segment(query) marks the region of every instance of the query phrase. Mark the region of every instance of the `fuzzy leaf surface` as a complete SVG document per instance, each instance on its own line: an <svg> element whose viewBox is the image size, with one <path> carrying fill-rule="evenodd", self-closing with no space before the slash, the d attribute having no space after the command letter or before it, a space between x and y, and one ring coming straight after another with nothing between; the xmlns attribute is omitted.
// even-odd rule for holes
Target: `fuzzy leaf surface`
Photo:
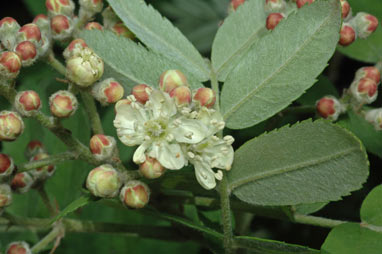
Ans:
<svg viewBox="0 0 382 254"><path fill-rule="evenodd" d="M150 5L148 5L142 0L131 0L127 1L121 0L107 0L113 9L125 24L141 41L154 51L177 63L189 72L195 74L199 81L205 81L209 79L209 69L207 64L200 54L195 48L179 30L172 25L170 21L165 18Z"/></svg>
<svg viewBox="0 0 382 254"><path fill-rule="evenodd" d="M382 187L381 185L376 187L371 191L363 202L360 213L361 215L361 219L363 222L377 226L382 226Z"/></svg>
<svg viewBox="0 0 382 254"><path fill-rule="evenodd" d="M361 188L369 173L367 155L359 140L347 130L322 120L312 122L308 120L303 122L276 130L249 141L239 148L235 153L235 159L232 169L228 174L229 188L241 200L251 204L260 205L288 205L307 204L340 200L342 196L349 195L353 191Z"/></svg>
<svg viewBox="0 0 382 254"><path fill-rule="evenodd" d="M229 75L223 88L221 98L223 114L229 128L238 129L249 127L263 121L275 114L287 106L301 95L316 82L316 78L326 66L336 47L339 37L339 30L341 21L340 6L339 2L335 0L318 1L297 11L284 20L269 34L261 38L257 42Z"/></svg>

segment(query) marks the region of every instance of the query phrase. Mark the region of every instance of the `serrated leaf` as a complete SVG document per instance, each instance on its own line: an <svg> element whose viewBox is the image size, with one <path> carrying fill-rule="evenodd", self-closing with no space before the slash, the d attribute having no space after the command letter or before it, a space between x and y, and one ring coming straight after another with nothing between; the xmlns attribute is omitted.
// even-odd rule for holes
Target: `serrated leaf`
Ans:
<svg viewBox="0 0 382 254"><path fill-rule="evenodd" d="M303 214L306 215L314 213L320 210L328 204L325 202L323 203L318 203L308 204L304 204L298 205L294 207L295 211L295 213L299 214Z"/></svg>
<svg viewBox="0 0 382 254"><path fill-rule="evenodd" d="M86 42L104 61L107 65L108 69L108 73L104 75L111 75L121 82L123 82L128 91L135 85L143 83L156 87L159 81L159 77L165 70L172 69L179 69L184 72L192 88L197 88L202 86L193 74L188 72L180 65L159 55L128 39L116 35L108 31L103 32L99 31L83 31L81 36Z"/></svg>
<svg viewBox="0 0 382 254"><path fill-rule="evenodd" d="M270 117L284 108L300 96L307 89L315 83L315 78L322 72L333 53L338 42L341 19L341 11L339 2L335 0L318 1L297 11L284 20L269 34L260 39L229 75L223 88L221 97L222 111L228 127L234 129L242 129L256 124Z"/></svg>
<svg viewBox="0 0 382 254"><path fill-rule="evenodd" d="M371 191L363 202L360 212L361 218L362 221L369 224L377 226L382 226L382 186L378 186Z"/></svg>
<svg viewBox="0 0 382 254"><path fill-rule="evenodd" d="M326 76L322 75L320 75L316 84L315 84L309 89L299 98L296 101L304 105L315 105L317 101L318 100L327 95L332 95L336 97L340 97L339 96L338 92L333 84Z"/></svg>
<svg viewBox="0 0 382 254"><path fill-rule="evenodd" d="M262 35L267 31L265 27L266 14L264 10L264 1L255 0L251 0L245 2L241 8L239 8L225 19L223 24L219 29L216 35L213 43L211 56L213 68L220 81L224 81L231 70L236 66L238 62L248 51L260 37Z"/></svg>
<svg viewBox="0 0 382 254"><path fill-rule="evenodd" d="M284 127L279 130L273 131L251 140L246 143L235 152L235 158L233 166L228 175L229 187L238 198L251 204L262 205L289 205L306 204L339 200L342 196L349 195L351 191L359 189L366 180L368 175L368 165L367 156L359 140L348 131L323 120L312 122L308 120L289 127Z"/></svg>
<svg viewBox="0 0 382 254"><path fill-rule="evenodd" d="M359 224L353 223L347 223L342 225L335 227L329 234L321 248L323 254L380 254L382 249L382 233L375 232L366 228L361 227Z"/></svg>
<svg viewBox="0 0 382 254"><path fill-rule="evenodd" d="M200 81L205 81L209 79L209 69L207 64L200 54L195 48L178 29L173 26L170 21L160 15L152 6L148 5L142 0L131 0L127 1L121 0L108 0L113 9L116 13L123 21L126 26L147 46L156 52L180 65L184 69L190 73L194 73L195 77Z"/></svg>

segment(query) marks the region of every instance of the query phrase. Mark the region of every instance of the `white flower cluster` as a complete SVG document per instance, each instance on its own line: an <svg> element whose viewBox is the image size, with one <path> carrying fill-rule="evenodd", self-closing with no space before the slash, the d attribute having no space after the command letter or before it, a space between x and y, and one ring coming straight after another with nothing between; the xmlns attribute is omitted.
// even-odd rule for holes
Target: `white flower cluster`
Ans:
<svg viewBox="0 0 382 254"><path fill-rule="evenodd" d="M116 116L114 123L119 138L126 146L134 146L139 145L134 154L133 160L137 165L145 162L147 155L158 160L161 165L168 169L177 170L182 168L190 163L194 165L196 177L199 183L206 189L213 189L216 185L216 179L221 180L223 175L221 170L213 171L212 168L230 170L233 161L234 153L232 146L234 140L232 136L227 136L222 139L214 135L224 128L225 124L221 115L218 111L197 105L195 102L188 106L178 107L173 98L170 97L168 93L155 89L145 89L149 95L148 101L144 104L138 102L133 94L127 97L126 103L122 103L116 106Z"/></svg>

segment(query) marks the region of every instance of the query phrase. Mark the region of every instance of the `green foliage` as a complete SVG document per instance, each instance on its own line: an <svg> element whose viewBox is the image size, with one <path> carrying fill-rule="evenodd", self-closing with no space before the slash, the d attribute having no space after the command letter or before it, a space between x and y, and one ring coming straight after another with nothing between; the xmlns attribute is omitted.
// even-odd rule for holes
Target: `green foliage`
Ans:
<svg viewBox="0 0 382 254"><path fill-rule="evenodd" d="M31 14L35 15L42 14L46 12L45 1L41 0L35 1L37 0L23 0L24 3L27 7L31 13Z"/></svg>
<svg viewBox="0 0 382 254"><path fill-rule="evenodd" d="M299 98L296 101L304 105L315 105L318 100L327 95L332 95L338 98L340 96L339 95L335 87L331 81L325 76L321 74L318 78L318 81Z"/></svg>
<svg viewBox="0 0 382 254"><path fill-rule="evenodd" d="M363 202L360 212L362 222L373 225L378 226L382 226L382 210L381 212L382 204L382 186L378 186L371 191Z"/></svg>
<svg viewBox="0 0 382 254"><path fill-rule="evenodd" d="M359 140L343 129L325 121L305 121L291 127L287 127L265 134L246 143L235 152L235 159L232 169L228 175L229 187L238 198L250 204L267 205L293 205L305 203L325 202L338 200L345 195L349 195L351 191L359 189L366 180L368 175L368 163L366 155Z"/></svg>
<svg viewBox="0 0 382 254"><path fill-rule="evenodd" d="M333 53L339 39L340 13L339 2L334 0L328 1L317 1L309 6L302 8L296 13L289 16L285 21L281 21L274 31L261 38L241 61L228 77L222 91L221 101L222 111L228 127L234 129L242 129L258 123L270 117L287 106L301 95L307 89L315 83L315 78L322 72Z"/></svg>
<svg viewBox="0 0 382 254"><path fill-rule="evenodd" d="M205 81L209 79L209 69L206 62L194 47L184 36L180 31L171 24L168 20L164 18L151 6L146 5L143 0L131 0L128 2L121 0L109 0L110 4L117 14L123 21L128 28L147 46L164 57L172 60L181 66L186 71L194 74L198 81Z"/></svg>
<svg viewBox="0 0 382 254"><path fill-rule="evenodd" d="M247 54L250 49L260 37L262 35L266 32L265 25L266 15L264 11L264 1L250 0L243 4L244 5L226 18L215 37L212 49L212 66L220 81L224 81L229 73L238 63L243 56Z"/></svg>

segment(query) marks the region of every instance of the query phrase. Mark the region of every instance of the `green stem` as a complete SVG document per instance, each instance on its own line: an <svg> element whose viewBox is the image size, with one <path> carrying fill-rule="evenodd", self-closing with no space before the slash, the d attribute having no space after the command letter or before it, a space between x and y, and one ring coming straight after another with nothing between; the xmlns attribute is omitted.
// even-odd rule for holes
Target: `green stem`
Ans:
<svg viewBox="0 0 382 254"><path fill-rule="evenodd" d="M46 246L56 239L59 235L63 233L63 229L62 226L59 225L54 227L51 232L50 232L41 240L31 248L31 250L33 254L38 253L46 248Z"/></svg>
<svg viewBox="0 0 382 254"><path fill-rule="evenodd" d="M84 106L86 111L88 115L93 133L96 134L102 134L104 133L102 125L99 114L98 113L94 99L90 92L90 90L82 90L80 91Z"/></svg>
<svg viewBox="0 0 382 254"><path fill-rule="evenodd" d="M328 228L333 228L337 226L348 222L346 221L336 220L319 217L307 215L298 214L294 214L293 218L295 223L296 222L302 224L310 225Z"/></svg>
<svg viewBox="0 0 382 254"><path fill-rule="evenodd" d="M57 211L58 212L52 204L46 191L44 187L44 185L41 185L37 190L39 194L42 199L43 202L48 209L52 216L53 216L57 215Z"/></svg>
<svg viewBox="0 0 382 254"><path fill-rule="evenodd" d="M232 244L233 235L232 220L230 204L229 196L230 196L226 174L224 174L223 178L220 183L219 187L220 193L221 213L223 226L224 238L223 242L226 254L231 254L233 253Z"/></svg>
<svg viewBox="0 0 382 254"><path fill-rule="evenodd" d="M75 153L71 152L65 152L58 154L49 156L48 158L36 161L27 162L22 164L18 166L17 171L18 172L22 172L32 170L41 167L49 165L55 165L55 164L69 160L73 160L77 158L78 157Z"/></svg>
<svg viewBox="0 0 382 254"><path fill-rule="evenodd" d="M47 58L46 57L46 62L49 64L61 74L64 76L66 76L66 69L65 65L64 65L58 60L56 58L53 52L50 52Z"/></svg>
<svg viewBox="0 0 382 254"><path fill-rule="evenodd" d="M214 91L216 96L215 109L218 111L220 111L220 94L219 85L216 74L212 68L211 67L211 72L210 76L211 80L211 87L213 91Z"/></svg>

